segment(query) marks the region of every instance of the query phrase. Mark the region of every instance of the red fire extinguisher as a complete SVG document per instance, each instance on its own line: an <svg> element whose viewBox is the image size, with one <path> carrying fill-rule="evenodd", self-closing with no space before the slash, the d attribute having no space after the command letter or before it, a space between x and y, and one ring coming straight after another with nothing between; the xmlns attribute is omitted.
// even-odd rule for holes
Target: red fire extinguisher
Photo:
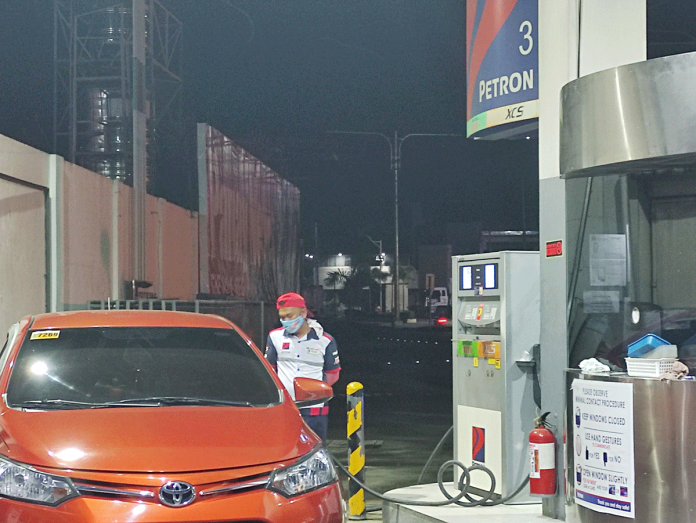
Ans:
<svg viewBox="0 0 696 523"><path fill-rule="evenodd" d="M541 497L550 497L556 494L555 445L555 438L548 426L546 419L548 412L535 419L535 427L531 432L529 436L529 449L530 469L529 482L531 495Z"/></svg>

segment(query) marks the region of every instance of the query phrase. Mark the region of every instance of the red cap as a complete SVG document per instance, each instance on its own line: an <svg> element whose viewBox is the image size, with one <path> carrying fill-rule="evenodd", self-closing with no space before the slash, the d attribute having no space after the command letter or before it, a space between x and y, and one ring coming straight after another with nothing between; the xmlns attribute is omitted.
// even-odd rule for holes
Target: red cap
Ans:
<svg viewBox="0 0 696 523"><path fill-rule="evenodd" d="M278 297L277 302L277 309L285 307L293 307L306 308L305 300L300 294L294 293L285 293Z"/></svg>

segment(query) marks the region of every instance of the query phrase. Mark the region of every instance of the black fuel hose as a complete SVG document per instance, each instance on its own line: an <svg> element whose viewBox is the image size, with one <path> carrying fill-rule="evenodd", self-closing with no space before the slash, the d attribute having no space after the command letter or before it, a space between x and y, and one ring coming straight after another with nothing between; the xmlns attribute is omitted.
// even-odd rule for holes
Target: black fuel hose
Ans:
<svg viewBox="0 0 696 523"><path fill-rule="evenodd" d="M430 455L420 474L418 479L417 484L421 484L425 472L430 465L438 451L443 445L449 435L453 433L453 424L443 436Z"/></svg>
<svg viewBox="0 0 696 523"><path fill-rule="evenodd" d="M417 506L444 506L450 504L456 504L463 507L486 506L495 506L506 502L518 495L529 482L528 476L512 494L498 500L490 501L494 493L496 482L494 474L486 466L475 464L468 468L460 462L454 460L450 460L442 464L438 472L437 480L439 489L447 499L440 502L420 502L390 498L371 489L361 481L351 474L335 457L331 455L333 461L340 470L369 493L376 497L385 501ZM469 471L481 470L488 474L491 481L491 485L487 493L478 500L473 498L468 492L470 481ZM463 470L458 482L459 495L453 496L447 491L442 478L448 466L459 467ZM452 425L441 439L429 457L420 474L417 484L420 484L424 474L436 454L453 431ZM460 501L464 496L469 502Z"/></svg>
<svg viewBox="0 0 696 523"><path fill-rule="evenodd" d="M394 498L377 492L367 486L348 471L346 467L337 460L335 456L331 455L333 462L343 473L354 481L370 494L384 501L415 506L429 506L434 507L455 504L463 507L486 506L495 506L506 502L513 498L527 485L529 478L525 479L521 485L511 494L503 498L491 501L496 485L495 475L487 467L477 464L467 467L457 460L450 460L442 464L438 472L437 481L440 490L447 499L440 501L428 502ZM470 473L474 470L482 470L491 478L491 485L488 491L479 499L474 499L468 491L470 484ZM459 493L454 496L447 492L443 479L444 472L451 466L462 468L462 473L459 478L458 485ZM460 501L465 497L469 502Z"/></svg>

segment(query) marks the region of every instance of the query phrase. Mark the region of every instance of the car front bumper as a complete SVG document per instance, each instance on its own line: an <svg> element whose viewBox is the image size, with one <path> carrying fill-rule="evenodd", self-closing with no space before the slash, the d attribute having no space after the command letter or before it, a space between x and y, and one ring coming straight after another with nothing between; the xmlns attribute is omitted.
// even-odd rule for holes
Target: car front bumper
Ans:
<svg viewBox="0 0 696 523"><path fill-rule="evenodd" d="M340 484L337 482L291 499L262 487L244 492L236 492L197 497L189 506L171 508L161 503L159 499L147 499L85 494L67 501L56 507L43 506L0 497L0 523L14 523L46 521L53 523L111 523L116 522L149 523L183 522L190 523L215 523L233 521L245 522L320 523L343 523L347 522L345 502L342 497Z"/></svg>

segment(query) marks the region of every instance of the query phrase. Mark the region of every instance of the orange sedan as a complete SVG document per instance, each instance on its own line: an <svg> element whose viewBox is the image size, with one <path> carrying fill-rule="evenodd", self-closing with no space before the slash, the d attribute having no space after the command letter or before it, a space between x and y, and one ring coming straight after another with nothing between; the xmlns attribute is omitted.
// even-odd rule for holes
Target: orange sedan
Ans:
<svg viewBox="0 0 696 523"><path fill-rule="evenodd" d="M37 522L64 523L137 522L331 522L346 522L345 502L332 460L318 437L303 423L295 404L261 354L248 337L227 320L218 316L166 311L82 311L29 316L12 326L0 355L0 523ZM307 404L331 397L331 387L317 380L295 380L296 404Z"/></svg>

